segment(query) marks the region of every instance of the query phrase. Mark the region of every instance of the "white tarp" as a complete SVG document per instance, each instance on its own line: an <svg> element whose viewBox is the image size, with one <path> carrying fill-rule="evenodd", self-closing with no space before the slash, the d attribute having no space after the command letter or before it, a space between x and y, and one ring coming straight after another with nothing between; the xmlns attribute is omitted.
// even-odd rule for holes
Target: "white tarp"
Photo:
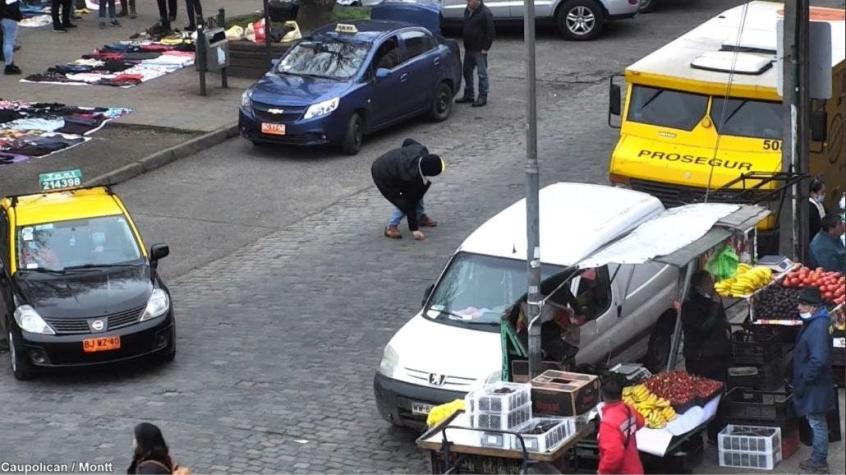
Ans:
<svg viewBox="0 0 846 475"><path fill-rule="evenodd" d="M642 224L625 237L581 261L577 266L581 268L593 268L611 263L624 264L637 264L646 262L653 258L670 254L692 243L707 233L715 223L739 209L739 205L716 203L702 203L686 205L669 209L652 219Z"/></svg>

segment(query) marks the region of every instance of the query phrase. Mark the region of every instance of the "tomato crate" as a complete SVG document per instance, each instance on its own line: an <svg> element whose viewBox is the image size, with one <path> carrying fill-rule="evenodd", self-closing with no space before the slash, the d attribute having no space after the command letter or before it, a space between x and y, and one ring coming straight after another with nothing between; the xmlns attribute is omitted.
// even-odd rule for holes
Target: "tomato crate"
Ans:
<svg viewBox="0 0 846 475"><path fill-rule="evenodd" d="M718 448L719 466L724 467L747 468L756 469L771 470L782 460L781 430L776 427L748 426L737 426L729 424L718 434Z"/></svg>
<svg viewBox="0 0 846 475"><path fill-rule="evenodd" d="M737 330L732 335L732 354L734 363L738 365L763 365L775 361L783 361L783 354L781 341L774 334L761 332L752 332L745 330Z"/></svg>
<svg viewBox="0 0 846 475"><path fill-rule="evenodd" d="M472 428L503 430L511 430L527 422L532 416L532 405L529 403L509 411L497 411L493 412L477 411L470 414L471 420L471 424Z"/></svg>
<svg viewBox="0 0 846 475"><path fill-rule="evenodd" d="M792 400L792 395L783 392L759 391L740 387L736 387L729 391L724 400L724 417L731 419L755 420L764 424L769 423L779 424L795 417Z"/></svg>

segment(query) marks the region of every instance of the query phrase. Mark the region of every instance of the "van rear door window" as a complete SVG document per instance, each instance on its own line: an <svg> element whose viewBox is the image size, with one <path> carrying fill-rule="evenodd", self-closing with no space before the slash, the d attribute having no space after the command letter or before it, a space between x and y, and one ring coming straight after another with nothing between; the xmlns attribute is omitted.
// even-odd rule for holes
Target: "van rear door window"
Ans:
<svg viewBox="0 0 846 475"><path fill-rule="evenodd" d="M657 88L634 85L627 118L630 121L690 131L694 128L697 124L706 114L708 100L707 96Z"/></svg>
<svg viewBox="0 0 846 475"><path fill-rule="evenodd" d="M718 132L723 135L771 139L782 139L783 133L783 111L781 102L771 102L742 99L730 99L714 98L711 113L711 119L716 126Z"/></svg>

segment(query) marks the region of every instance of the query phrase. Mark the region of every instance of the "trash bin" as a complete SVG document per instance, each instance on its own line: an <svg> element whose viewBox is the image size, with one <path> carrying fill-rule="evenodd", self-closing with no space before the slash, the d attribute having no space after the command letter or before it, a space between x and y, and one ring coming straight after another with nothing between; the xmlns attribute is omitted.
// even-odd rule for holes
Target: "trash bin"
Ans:
<svg viewBox="0 0 846 475"><path fill-rule="evenodd" d="M268 14L272 22L283 22L295 20L298 12L298 0L270 0L268 3Z"/></svg>
<svg viewBox="0 0 846 475"><path fill-rule="evenodd" d="M198 71L208 71L215 72L220 70L229 66L230 60L228 42L224 28L211 28L205 31L201 38L198 37L197 54L195 64Z"/></svg>

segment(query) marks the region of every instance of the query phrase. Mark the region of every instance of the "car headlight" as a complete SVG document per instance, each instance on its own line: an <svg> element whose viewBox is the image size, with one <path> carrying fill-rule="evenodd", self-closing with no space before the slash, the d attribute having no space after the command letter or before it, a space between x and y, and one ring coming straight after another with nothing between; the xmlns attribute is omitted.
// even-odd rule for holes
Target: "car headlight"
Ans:
<svg viewBox="0 0 846 475"><path fill-rule="evenodd" d="M251 104L251 99L252 91L253 90L249 89L245 91L244 92L241 97L241 107L245 108L249 108Z"/></svg>
<svg viewBox="0 0 846 475"><path fill-rule="evenodd" d="M340 98L336 97L310 106L305 113L304 119L306 120L327 115L334 111L338 108Z"/></svg>
<svg viewBox="0 0 846 475"><path fill-rule="evenodd" d="M388 377L392 377L396 369L399 357L396 352L389 343L384 349L383 356L381 361L379 370L383 375Z"/></svg>
<svg viewBox="0 0 846 475"><path fill-rule="evenodd" d="M159 317L165 314L169 308L169 298L167 294L163 289L155 288L152 293L149 299L145 310L140 320L141 322Z"/></svg>
<svg viewBox="0 0 846 475"><path fill-rule="evenodd" d="M30 333L54 335L55 331L45 322L35 309L28 305L20 305L14 312L14 318L22 330Z"/></svg>

